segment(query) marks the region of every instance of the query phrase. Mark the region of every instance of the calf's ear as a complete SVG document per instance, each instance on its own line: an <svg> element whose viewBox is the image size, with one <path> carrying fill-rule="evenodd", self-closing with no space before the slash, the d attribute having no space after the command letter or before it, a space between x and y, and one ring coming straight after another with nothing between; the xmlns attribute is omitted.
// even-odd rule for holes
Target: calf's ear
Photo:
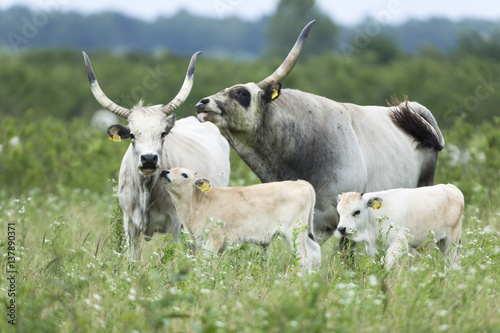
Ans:
<svg viewBox="0 0 500 333"><path fill-rule="evenodd" d="M379 197L373 197L369 199L367 203L367 207L375 209L380 209L381 206L382 208L382 204L383 200Z"/></svg>
<svg viewBox="0 0 500 333"><path fill-rule="evenodd" d="M341 200L342 193L339 193L337 197L337 205Z"/></svg>
<svg viewBox="0 0 500 333"><path fill-rule="evenodd" d="M195 186L203 192L207 192L211 189L212 185L211 180L207 178L203 177L199 178L197 178L194 183Z"/></svg>
<svg viewBox="0 0 500 333"><path fill-rule="evenodd" d="M126 139L130 137L130 129L127 127L120 124L117 124L110 126L107 130L110 140L117 142L121 142L121 139Z"/></svg>
<svg viewBox="0 0 500 333"><path fill-rule="evenodd" d="M281 83L277 82L271 82L265 89L262 95L262 97L266 103L271 101L277 98L281 95L281 87L282 87Z"/></svg>

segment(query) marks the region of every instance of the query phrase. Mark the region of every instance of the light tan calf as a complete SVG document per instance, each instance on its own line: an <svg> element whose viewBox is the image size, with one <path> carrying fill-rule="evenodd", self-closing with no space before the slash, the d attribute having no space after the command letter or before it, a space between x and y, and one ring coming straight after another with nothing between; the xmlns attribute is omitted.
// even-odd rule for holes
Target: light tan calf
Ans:
<svg viewBox="0 0 500 333"><path fill-rule="evenodd" d="M244 187L227 187L209 188L210 180L203 178L196 178L196 174L191 170L183 168L176 168L169 171L162 171L161 177L166 189L169 193L185 228L194 236L198 247L215 252L222 252L227 243L253 243L263 245L269 245L276 233L281 232L290 246L293 247L293 231L297 221L300 228L296 241L299 261L304 271L319 268L321 262L321 253L320 246L313 240L312 227L315 201L314 187L305 181L289 181L261 184ZM203 236L208 228L208 236L203 245Z"/></svg>

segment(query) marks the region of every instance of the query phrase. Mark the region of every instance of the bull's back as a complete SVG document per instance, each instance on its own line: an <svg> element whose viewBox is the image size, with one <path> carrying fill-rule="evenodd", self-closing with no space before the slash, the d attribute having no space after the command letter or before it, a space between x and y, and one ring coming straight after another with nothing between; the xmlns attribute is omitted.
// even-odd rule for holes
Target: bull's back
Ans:
<svg viewBox="0 0 500 333"><path fill-rule="evenodd" d="M164 146L164 158L167 164L165 168L184 167L197 172L198 176L210 178L215 186L227 186L229 182L230 167L229 156L229 145L227 141L220 133L219 129L213 123L201 123L194 117L188 117L177 121L171 133L167 136Z"/></svg>

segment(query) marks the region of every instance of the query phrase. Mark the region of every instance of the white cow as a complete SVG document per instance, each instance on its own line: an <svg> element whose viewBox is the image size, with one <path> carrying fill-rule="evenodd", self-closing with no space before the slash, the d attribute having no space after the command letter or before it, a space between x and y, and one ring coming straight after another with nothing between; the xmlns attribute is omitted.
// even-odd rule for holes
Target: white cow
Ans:
<svg viewBox="0 0 500 333"><path fill-rule="evenodd" d="M412 189L399 189L361 194L357 192L344 193L339 195L337 209L340 215L340 220L337 230L343 235L351 235L354 242L365 242L367 253L373 257L378 253L378 239L381 232L382 240L386 240L385 268L390 269L398 258L409 252L409 248L420 248L430 232L434 233L437 245L450 264L455 262L457 247L460 241L464 198L460 190L451 184L446 185L442 184Z"/></svg>
<svg viewBox="0 0 500 333"><path fill-rule="evenodd" d="M315 199L314 187L304 180L268 183L244 187L227 187L211 188L209 178L198 178L194 172L185 168L176 168L161 172L161 177L183 222L184 227L194 236L197 246L213 252L222 252L227 243L247 242L266 246L270 243L277 232L281 232L292 249L294 227L298 223L297 250L303 270L308 271L319 267L321 263L321 253L320 246L313 239L312 229ZM208 229L207 240L203 242L203 235Z"/></svg>
<svg viewBox="0 0 500 333"><path fill-rule="evenodd" d="M184 118L176 122L174 111L186 100L193 85L195 63L198 52L192 58L183 85L175 98L169 103L165 105L144 106L141 101L130 110L116 104L103 93L96 79L88 56L83 52L92 91L98 102L112 112L128 121L128 127L120 124L110 126L107 131L112 140L130 139L131 143L123 158L119 174L118 195L119 201L124 214L124 225L130 259L140 259L141 251L139 242L141 233L149 241L155 232L173 234L173 241L179 241L181 222L168 194L159 180L159 170L172 167L185 166L198 170L214 181L214 186L227 186L230 172L229 151L229 144L215 125L203 124L193 117Z"/></svg>

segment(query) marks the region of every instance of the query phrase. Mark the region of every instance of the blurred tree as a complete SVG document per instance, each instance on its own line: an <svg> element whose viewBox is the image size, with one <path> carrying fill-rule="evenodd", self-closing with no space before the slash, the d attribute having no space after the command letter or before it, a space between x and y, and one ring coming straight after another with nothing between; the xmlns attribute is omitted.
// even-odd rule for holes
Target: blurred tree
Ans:
<svg viewBox="0 0 500 333"><path fill-rule="evenodd" d="M388 35L377 35L371 39L365 48L366 51L374 53L376 58L377 63L386 64L402 55L402 51L400 50L399 46L394 38Z"/></svg>
<svg viewBox="0 0 500 333"><path fill-rule="evenodd" d="M491 32L486 32L472 31L461 35L458 40L458 50L459 54L469 54L481 57L490 58L495 60L500 59L500 29L497 29Z"/></svg>
<svg viewBox="0 0 500 333"><path fill-rule="evenodd" d="M307 57L308 55L319 54L325 52L333 52L337 44L338 27L331 21L329 17L321 12L320 8L317 7L314 0L280 0L274 14L270 19L266 33L268 44L267 55L282 57L291 48L298 36L302 28L311 20L317 20L310 34L306 46L301 57Z"/></svg>

